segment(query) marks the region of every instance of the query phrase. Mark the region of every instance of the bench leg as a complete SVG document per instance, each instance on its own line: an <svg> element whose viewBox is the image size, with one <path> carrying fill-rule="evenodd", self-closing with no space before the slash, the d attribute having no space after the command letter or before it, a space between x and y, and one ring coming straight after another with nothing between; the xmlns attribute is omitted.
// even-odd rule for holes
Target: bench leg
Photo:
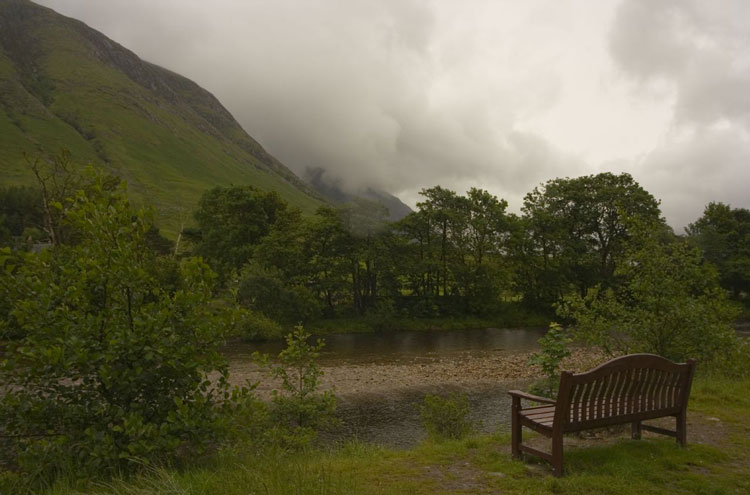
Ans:
<svg viewBox="0 0 750 495"><path fill-rule="evenodd" d="M515 458L521 458L522 454L520 448L522 437L522 426L520 420L520 398L514 397L512 398L511 417L512 455Z"/></svg>
<svg viewBox="0 0 750 495"><path fill-rule="evenodd" d="M639 440L641 439L641 422L639 421L635 421L631 423L631 433L632 439Z"/></svg>
<svg viewBox="0 0 750 495"><path fill-rule="evenodd" d="M684 410L676 416L676 438L677 442L681 447L685 447L687 443L686 411Z"/></svg>
<svg viewBox="0 0 750 495"><path fill-rule="evenodd" d="M552 440L552 460L551 462L553 470L554 477L561 477L563 474L563 438L561 434L559 435L553 435Z"/></svg>

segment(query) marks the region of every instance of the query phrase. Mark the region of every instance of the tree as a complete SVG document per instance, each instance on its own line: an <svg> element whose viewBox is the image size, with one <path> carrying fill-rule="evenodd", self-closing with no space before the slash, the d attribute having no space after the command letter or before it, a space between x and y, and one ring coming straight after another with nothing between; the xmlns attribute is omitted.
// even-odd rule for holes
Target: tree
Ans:
<svg viewBox="0 0 750 495"><path fill-rule="evenodd" d="M272 405L271 412L275 426L279 431L282 441L291 446L303 445L313 438L319 429L327 427L336 423L335 413L337 404L336 396L330 391L320 391L320 379L323 373L316 361L325 344L320 338L313 344L308 343L311 337L302 326L298 326L284 338L287 345L279 354L276 362L272 362L269 356L256 353L254 357L261 366L267 369L271 376L281 380L281 389L272 391Z"/></svg>
<svg viewBox="0 0 750 495"><path fill-rule="evenodd" d="M452 242L454 235L463 231L466 219L466 209L462 199L453 191L437 186L419 192L426 199L416 205L428 220L428 225L433 231L432 235L428 237L428 241L434 240L437 245L438 258L437 269L434 270L436 277L434 285L434 296L447 295L453 282L453 278L448 267L450 258L457 245Z"/></svg>
<svg viewBox="0 0 750 495"><path fill-rule="evenodd" d="M272 226L287 208L286 202L274 191L268 192L262 191L250 186L234 186L230 187L216 187L203 194L198 209L194 215L200 231L192 237L197 237L197 253L204 257L218 273L222 282L231 271L240 269L252 256L254 248L269 232Z"/></svg>
<svg viewBox="0 0 750 495"><path fill-rule="evenodd" d="M133 209L127 201L124 185L110 191L103 176L91 174L86 191L79 190L74 197L54 207L62 212L61 226L77 233L75 244L59 244L38 254L5 254L0 281L3 298L9 302L8 320L0 322L0 339L10 327L22 329L21 338L7 342L0 367L0 381L3 385L0 403L0 436L10 442L0 455L8 462L17 462L27 473L69 468L76 473L96 472L133 467L136 460L169 459L181 453L198 451L212 441L220 423L220 410L232 404L227 382L227 365L218 352L223 333L215 309L209 306L215 274L201 259L186 259L179 263L159 256L147 246L151 215ZM174 264L174 282L165 286L159 276L166 264Z"/></svg>
<svg viewBox="0 0 750 495"><path fill-rule="evenodd" d="M688 226L686 230L691 241L702 250L705 258L716 266L719 272L721 284L724 288L730 291L735 300L744 300L750 304L750 211L743 208L732 208L728 205L712 202L707 205L701 218Z"/></svg>
<svg viewBox="0 0 750 495"><path fill-rule="evenodd" d="M316 292L322 301L327 315L333 316L336 306L344 301L350 300L350 271L354 239L344 224L341 212L335 208L327 206L318 208L315 218L309 223L305 238L304 251L309 254L308 265L311 281L311 290Z"/></svg>
<svg viewBox="0 0 750 495"><path fill-rule="evenodd" d="M607 287L615 286L615 271L631 236L625 218L638 217L649 223L662 223L658 202L628 174L601 173L596 175L552 180L526 195L523 208L526 240L516 241L518 263L531 268L534 273L524 273L517 281L518 287L533 305L548 305L571 290L575 290L582 296L592 287L598 284Z"/></svg>
<svg viewBox="0 0 750 495"><path fill-rule="evenodd" d="M0 245L9 246L26 242L26 237L31 236L33 240L43 237L42 231L44 224L41 196L38 190L27 186L8 186L0 188Z"/></svg>
<svg viewBox="0 0 750 495"><path fill-rule="evenodd" d="M692 358L711 360L733 345L734 333L732 325L737 311L726 301L725 292L719 287L717 273L714 267L702 262L700 251L682 241L664 242L658 238L658 226L649 228L641 223L640 232L615 272L623 281L615 288L606 288L600 285L589 290L585 297L574 293L565 298L559 309L559 315L574 319L577 334L587 342L599 346L612 355L640 352L654 353L677 361Z"/></svg>
<svg viewBox="0 0 750 495"><path fill-rule="evenodd" d="M382 204L362 199L356 199L344 206L341 211L344 226L351 235L350 268L352 301L355 309L360 315L375 307L379 293L379 283L390 275L389 267L392 263L384 254L384 238L387 233L386 224L389 211Z"/></svg>
<svg viewBox="0 0 750 495"><path fill-rule="evenodd" d="M497 301L501 291L509 287L509 268L502 258L507 249L512 219L506 215L507 202L499 199L482 189L470 188L465 199L466 217L465 229L462 235L456 235L455 243L459 246L463 246L462 255L456 268L457 276L463 288L463 296L469 299L471 312L480 313L490 311Z"/></svg>
<svg viewBox="0 0 750 495"><path fill-rule="evenodd" d="M537 365L541 368L544 377L532 385L531 389L532 393L536 393L546 397L554 398L559 385L560 371L560 366L563 360L572 354L568 347L571 340L564 329L558 323L551 323L547 332L538 342L541 348L541 352L532 354L528 364Z"/></svg>

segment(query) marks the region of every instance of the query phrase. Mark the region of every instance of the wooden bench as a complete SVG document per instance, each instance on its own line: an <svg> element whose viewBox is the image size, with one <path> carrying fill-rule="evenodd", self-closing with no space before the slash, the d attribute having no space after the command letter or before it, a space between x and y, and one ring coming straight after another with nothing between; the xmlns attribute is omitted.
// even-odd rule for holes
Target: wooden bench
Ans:
<svg viewBox="0 0 750 495"><path fill-rule="evenodd" d="M675 437L680 446L686 446L686 411L695 365L694 359L680 365L660 356L649 354L634 354L613 359L585 373L575 374L565 371L561 375L557 399L550 399L515 390L509 392L512 398L512 453L514 457L521 457L524 451L551 462L556 477L563 474L563 434L601 427L632 423L632 438L639 439L642 429ZM551 454L522 444L522 430L524 426L550 438L552 442ZM645 420L670 416L676 417L676 430L672 430L641 424ZM546 405L521 408L521 398Z"/></svg>

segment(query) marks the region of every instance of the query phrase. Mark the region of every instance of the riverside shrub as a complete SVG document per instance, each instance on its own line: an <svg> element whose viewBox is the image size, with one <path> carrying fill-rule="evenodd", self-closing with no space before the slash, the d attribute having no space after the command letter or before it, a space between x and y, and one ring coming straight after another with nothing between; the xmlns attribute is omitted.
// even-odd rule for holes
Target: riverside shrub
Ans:
<svg viewBox="0 0 750 495"><path fill-rule="evenodd" d="M470 407L465 394L454 393L447 396L432 394L425 395L424 403L419 407L421 420L430 438L437 439L460 439L465 437L473 431L473 425L469 418Z"/></svg>
<svg viewBox="0 0 750 495"><path fill-rule="evenodd" d="M548 397L555 398L558 386L560 371L560 365L563 359L571 355L571 353L567 346L571 340L567 335L564 329L557 323L551 323L548 331L539 341L541 348L541 352L533 354L529 360L529 364L540 366L545 377L532 385L531 389L532 393L536 393Z"/></svg>
<svg viewBox="0 0 750 495"><path fill-rule="evenodd" d="M223 326L210 303L215 274L201 259L193 258L178 262L160 257L147 246L147 233L151 225L147 212L133 210L126 197L124 185L112 190L103 186L102 177L92 174L91 185L67 201L53 205L61 212L64 225L77 233L74 244L61 244L37 254L3 254L0 288L9 308L0 326L0 337L7 328L20 329L20 337L6 342L0 361L0 436L6 439L0 462L23 473L48 479L60 471L82 475L121 471L155 460L169 462L184 454L199 453L211 445L222 426L226 412L244 393L228 389L227 365L218 352ZM160 278L166 264L171 264L169 284Z"/></svg>
<svg viewBox="0 0 750 495"><path fill-rule="evenodd" d="M598 346L611 355L639 352L654 353L679 362L693 357L703 362L716 360L738 345L732 325L737 314L736 308L727 301L726 292L719 286L716 268L703 262L700 251L681 241L665 242L645 232L632 244L616 273L621 282L613 289L596 288L589 290L586 296L572 295L564 299L557 310L560 315L573 320L576 336L585 342Z"/></svg>
<svg viewBox="0 0 750 495"><path fill-rule="evenodd" d="M316 361L325 343L319 338L314 345L307 342L311 337L300 324L285 337L287 347L279 353L276 360L272 362L268 355L255 354L256 361L267 370L272 377L282 380L280 389L272 392L270 415L276 428L270 433L287 446L295 448L306 445L315 437L318 430L336 424L336 397L331 391L319 391L319 380L323 373Z"/></svg>

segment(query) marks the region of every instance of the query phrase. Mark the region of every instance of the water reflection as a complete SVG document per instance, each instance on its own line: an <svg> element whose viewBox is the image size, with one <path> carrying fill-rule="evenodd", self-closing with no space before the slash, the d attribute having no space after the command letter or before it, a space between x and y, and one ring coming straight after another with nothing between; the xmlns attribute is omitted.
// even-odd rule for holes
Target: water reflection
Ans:
<svg viewBox="0 0 750 495"><path fill-rule="evenodd" d="M506 391L517 388L525 388L529 381L500 382L493 386L484 385L468 388L453 386L429 387L397 390L389 394L361 394L355 397L342 397L338 409L342 424L334 431L322 436L327 441L356 438L366 442L393 448L411 448L426 437L419 413L419 407L427 394L447 394L453 392L466 394L470 408L470 418L478 432L485 433L510 432L510 399Z"/></svg>
<svg viewBox="0 0 750 495"><path fill-rule="evenodd" d="M405 448L413 446L425 436L417 407L428 393L446 394L452 392L465 393L470 403L471 418L478 426L479 432L490 433L500 431L509 433L510 401L506 391L515 388L526 389L530 380L516 380L462 387L443 384L423 387L399 388L379 393L356 393L339 395L339 412L343 423L338 429L324 437L329 440L353 438L390 447ZM425 361L449 359L460 355L461 361L469 362L471 356L479 358L489 352L511 355L538 350L538 339L544 335L546 329L508 329L488 328L474 330L427 332L389 332L373 334L332 335L325 337L326 346L321 357L321 364L328 367L341 365L358 364L364 365L413 364ZM276 355L283 347L283 342L267 343L236 343L224 350L232 368L249 364L251 354L256 350ZM750 338L750 330L746 326L737 328L738 335Z"/></svg>
<svg viewBox="0 0 750 495"><path fill-rule="evenodd" d="M512 381L463 387L443 384L408 388L395 388L386 392L339 394L339 412L342 422L338 428L323 438L330 440L357 438L364 441L397 448L411 447L425 436L417 407L428 393L446 394L452 392L466 393L470 405L471 417L480 432L508 431L510 405L507 390L514 388L525 388L529 381ZM459 357L462 361L492 353L512 355L538 349L537 340L544 335L546 329L509 329L487 328L455 331L413 332L388 332L373 334L346 334L325 336L326 345L320 359L322 366L408 364ZM284 342L263 343L234 343L225 349L231 368L237 369L247 365L253 352L258 351L275 355L283 349Z"/></svg>
<svg viewBox="0 0 750 495"><path fill-rule="evenodd" d="M321 355L321 364L328 366L339 364L396 363L410 361L418 357L438 357L454 353L465 353L490 351L510 354L538 349L537 341L544 335L546 328L526 329L509 329L487 328L455 331L411 332L387 332L368 334L349 334L329 335L324 338L326 344ZM231 361L248 359L252 352L258 351L275 355L283 349L283 342L269 342L265 343L234 343L224 351Z"/></svg>

